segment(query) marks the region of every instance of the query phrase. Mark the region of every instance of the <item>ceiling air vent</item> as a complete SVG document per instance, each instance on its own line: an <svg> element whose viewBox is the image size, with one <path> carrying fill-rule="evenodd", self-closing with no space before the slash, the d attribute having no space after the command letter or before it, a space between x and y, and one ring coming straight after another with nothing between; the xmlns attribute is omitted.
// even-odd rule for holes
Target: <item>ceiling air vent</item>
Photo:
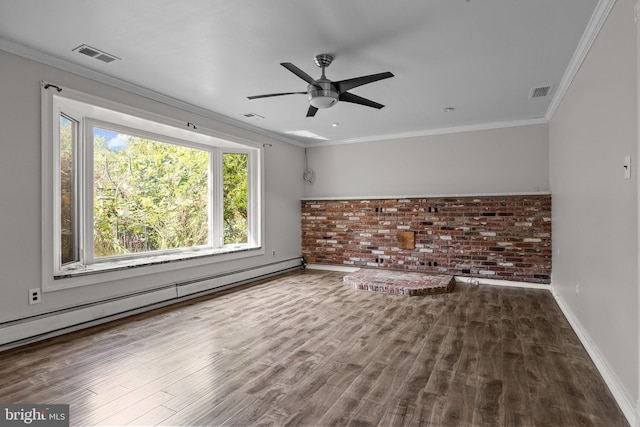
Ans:
<svg viewBox="0 0 640 427"><path fill-rule="evenodd" d="M532 88L529 97L531 99L533 98L544 97L548 95L551 89L551 85L546 85L548 86L544 86Z"/></svg>
<svg viewBox="0 0 640 427"><path fill-rule="evenodd" d="M243 116L247 118L251 118L255 117L264 119L265 117L262 116L256 113L249 112L251 113L242 114Z"/></svg>
<svg viewBox="0 0 640 427"><path fill-rule="evenodd" d="M76 51L82 54L93 58L101 61L105 63L110 63L120 58L90 46L84 44L77 47L72 51Z"/></svg>

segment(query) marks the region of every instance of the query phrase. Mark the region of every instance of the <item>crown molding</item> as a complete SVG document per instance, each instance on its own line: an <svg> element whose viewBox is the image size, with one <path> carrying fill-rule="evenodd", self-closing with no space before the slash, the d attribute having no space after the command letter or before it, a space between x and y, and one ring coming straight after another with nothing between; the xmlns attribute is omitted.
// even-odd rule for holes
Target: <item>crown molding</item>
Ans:
<svg viewBox="0 0 640 427"><path fill-rule="evenodd" d="M434 129L421 131L398 133L394 134L382 135L345 140L335 140L312 142L306 145L308 148L317 147L321 147L331 145L339 145L388 140L403 139L428 136L449 134L496 129L532 125L545 124L549 122L542 116L541 118L536 118L510 121L478 124Z"/></svg>
<svg viewBox="0 0 640 427"><path fill-rule="evenodd" d="M575 51L569 64L557 88L545 115L546 120L550 122L587 55L616 1L617 0L599 0L599 1Z"/></svg>
<svg viewBox="0 0 640 427"><path fill-rule="evenodd" d="M163 94L87 68L45 53L10 41L0 37L0 50L46 65L120 89L185 111L199 115L242 130L301 147L306 146L302 142L243 122L214 112Z"/></svg>
<svg viewBox="0 0 640 427"><path fill-rule="evenodd" d="M304 197L299 200L309 202L318 201L341 201L358 200L362 201L373 200L382 200L421 199L448 198L492 197L515 197L538 196L550 196L553 194L549 191L537 191L533 192L508 192L486 193L443 193L403 195L396 194L394 195L381 195L359 196L338 196L316 197Z"/></svg>

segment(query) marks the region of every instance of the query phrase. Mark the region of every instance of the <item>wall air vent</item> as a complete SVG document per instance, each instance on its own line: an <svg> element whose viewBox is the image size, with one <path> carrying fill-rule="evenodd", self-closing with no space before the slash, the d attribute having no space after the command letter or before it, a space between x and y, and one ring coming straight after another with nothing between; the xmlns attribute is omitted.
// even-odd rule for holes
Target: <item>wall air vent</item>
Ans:
<svg viewBox="0 0 640 427"><path fill-rule="evenodd" d="M529 97L530 99L534 98L543 97L547 96L550 93L551 89L551 85L546 85L548 86L543 86L532 88Z"/></svg>
<svg viewBox="0 0 640 427"><path fill-rule="evenodd" d="M110 63L120 58L90 46L84 44L79 46L72 50L101 61L105 63Z"/></svg>

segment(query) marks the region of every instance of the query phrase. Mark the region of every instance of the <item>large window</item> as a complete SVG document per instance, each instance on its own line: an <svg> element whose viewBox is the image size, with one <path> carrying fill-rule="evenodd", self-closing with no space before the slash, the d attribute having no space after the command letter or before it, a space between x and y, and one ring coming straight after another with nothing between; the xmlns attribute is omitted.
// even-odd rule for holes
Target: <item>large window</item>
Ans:
<svg viewBox="0 0 640 427"><path fill-rule="evenodd" d="M45 132L52 136L44 139L43 162L49 162L43 173L50 174L43 182L53 195L43 199L48 206L44 210L43 233L45 245L44 255L50 256L51 267L44 270L55 280L138 266L144 266L224 254L242 253L260 247L260 149L191 129L180 128L170 120L136 111L132 114L127 108L66 89L60 92L43 89L46 114L50 114Z"/></svg>
<svg viewBox="0 0 640 427"><path fill-rule="evenodd" d="M210 162L210 151L117 132L94 126L92 130L93 142L93 253L95 258L109 257L158 251L205 246L210 242L209 224Z"/></svg>

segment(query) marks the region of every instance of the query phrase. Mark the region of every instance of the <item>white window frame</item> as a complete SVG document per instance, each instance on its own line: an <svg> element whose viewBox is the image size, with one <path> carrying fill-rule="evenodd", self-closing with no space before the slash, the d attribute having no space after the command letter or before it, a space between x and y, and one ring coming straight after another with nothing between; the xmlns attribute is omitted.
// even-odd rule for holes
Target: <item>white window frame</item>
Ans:
<svg viewBox="0 0 640 427"><path fill-rule="evenodd" d="M59 88L42 81L42 288L45 292L184 268L264 254L263 242L263 147L255 142L200 127L196 131L183 122L67 88ZM128 134L205 150L210 153L209 168L209 231L209 245L196 247L101 258L93 258L93 125ZM76 196L80 202L78 223L80 261L62 266L60 262L60 237L61 233L59 203L60 188L59 129L61 113L78 122L76 139L78 176ZM222 157L224 153L237 153L248 154L248 242L244 244L223 245Z"/></svg>

